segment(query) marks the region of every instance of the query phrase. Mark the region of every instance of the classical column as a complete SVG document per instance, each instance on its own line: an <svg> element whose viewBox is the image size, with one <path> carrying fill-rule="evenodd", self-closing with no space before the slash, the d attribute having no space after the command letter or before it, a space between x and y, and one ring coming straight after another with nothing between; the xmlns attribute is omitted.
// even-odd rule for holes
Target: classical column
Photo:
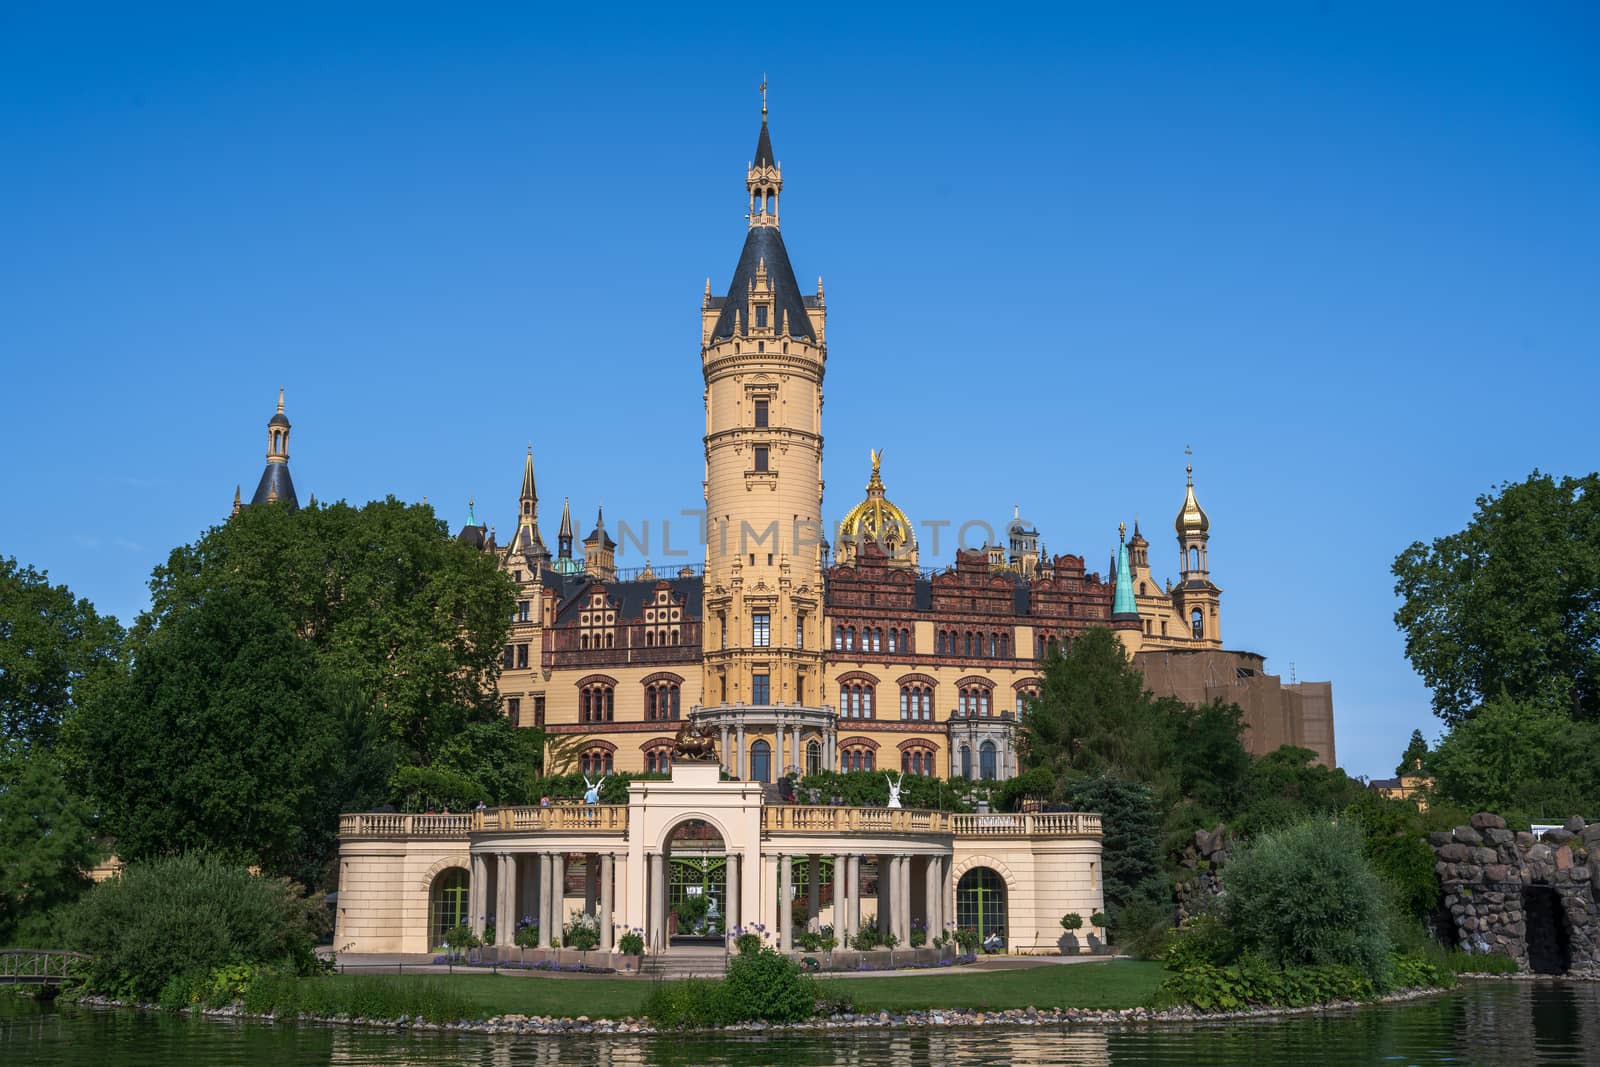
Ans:
<svg viewBox="0 0 1600 1067"><path fill-rule="evenodd" d="M783 775L785 767L785 731L783 721L778 719L775 726L775 766L773 770L775 781Z"/></svg>
<svg viewBox="0 0 1600 1067"><path fill-rule="evenodd" d="M877 929L884 933L892 932L892 928L889 924L891 911L892 883L891 861L890 857L880 854L875 857L877 865L877 888L875 904L877 909L876 922Z"/></svg>
<svg viewBox="0 0 1600 1067"><path fill-rule="evenodd" d="M724 771L731 773L736 773L733 764L732 755L728 750L728 743L729 731L727 725L724 723L719 726L719 754Z"/></svg>
<svg viewBox="0 0 1600 1067"><path fill-rule="evenodd" d="M938 868L940 857L930 856L925 859L924 882L925 910L924 920L930 940L937 935L942 927L942 920L939 914L938 883Z"/></svg>
<svg viewBox="0 0 1600 1067"><path fill-rule="evenodd" d="M820 870L822 856L817 853L810 853L808 857L808 929L813 931L819 928L821 887Z"/></svg>
<svg viewBox="0 0 1600 1067"><path fill-rule="evenodd" d="M845 885L850 893L850 909L845 925L849 927L851 938L861 933L861 856L852 853L845 857L845 865L849 869L845 876Z"/></svg>
<svg viewBox="0 0 1600 1067"><path fill-rule="evenodd" d="M499 864L497 894L496 945L503 948L514 943L515 927L515 859L510 853L501 853L498 858Z"/></svg>
<svg viewBox="0 0 1600 1067"><path fill-rule="evenodd" d="M747 759L745 725L741 714L736 727L737 746L736 777L741 780L747 780L747 772L746 763Z"/></svg>
<svg viewBox="0 0 1600 1067"><path fill-rule="evenodd" d="M848 903L851 892L849 886L849 857L844 854L836 854L833 858L833 927L841 947L846 947L846 940L849 935Z"/></svg>
<svg viewBox="0 0 1600 1067"><path fill-rule="evenodd" d="M940 890L941 912L944 922L953 924L958 919L954 896L953 873L953 854L942 858L940 866Z"/></svg>
<svg viewBox="0 0 1600 1067"><path fill-rule="evenodd" d="M725 880L724 923L725 932L730 932L742 923L741 915L740 854L730 853L726 855Z"/></svg>
<svg viewBox="0 0 1600 1067"><path fill-rule="evenodd" d="M614 902L613 879L613 858L611 853L605 853L600 857L599 864L599 943L598 948L602 951L610 951L613 944L613 906Z"/></svg>
<svg viewBox="0 0 1600 1067"><path fill-rule="evenodd" d="M900 944L909 948L911 924L911 878L912 856L902 854L899 858L898 900L895 913L899 930Z"/></svg>
<svg viewBox="0 0 1600 1067"><path fill-rule="evenodd" d="M552 895L552 858L549 852L540 852L538 856L539 868L539 895L538 912L539 932L538 947L542 949L550 948L554 923L552 919L551 901Z"/></svg>
<svg viewBox="0 0 1600 1067"><path fill-rule="evenodd" d="M559 939L564 936L565 916L565 854L561 852L552 853L552 894L551 905L553 920L552 937Z"/></svg>
<svg viewBox="0 0 1600 1067"><path fill-rule="evenodd" d="M792 949L792 856L788 854L779 854L779 896L778 900L779 910L779 950L786 952Z"/></svg>
<svg viewBox="0 0 1600 1067"><path fill-rule="evenodd" d="M584 860L585 877L584 882L584 915L594 916L598 895L598 870L597 863L598 857L596 853L585 853Z"/></svg>
<svg viewBox="0 0 1600 1067"><path fill-rule="evenodd" d="M650 902L649 917L649 942L654 952L663 953L667 947L666 912L665 856L659 852L649 854L649 896Z"/></svg>
<svg viewBox="0 0 1600 1067"><path fill-rule="evenodd" d="M470 858L471 865L469 885L469 920L473 934L481 937L484 931L485 919L487 912L487 890L488 868L485 855L475 852Z"/></svg>

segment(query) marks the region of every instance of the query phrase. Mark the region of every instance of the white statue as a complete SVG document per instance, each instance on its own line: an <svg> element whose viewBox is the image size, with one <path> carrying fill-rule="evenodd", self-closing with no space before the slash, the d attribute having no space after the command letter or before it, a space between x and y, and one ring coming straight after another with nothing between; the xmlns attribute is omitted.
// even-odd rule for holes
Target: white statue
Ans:
<svg viewBox="0 0 1600 1067"><path fill-rule="evenodd" d="M599 790L606 779L604 775L596 782L591 783L586 775L582 775L586 786L586 791L583 798L585 804L599 804Z"/></svg>
<svg viewBox="0 0 1600 1067"><path fill-rule="evenodd" d="M899 781L889 780L889 796L887 807L891 809L900 809L902 806L900 800L901 785L903 784L904 774L902 774ZM886 780L890 779L887 771L885 774Z"/></svg>

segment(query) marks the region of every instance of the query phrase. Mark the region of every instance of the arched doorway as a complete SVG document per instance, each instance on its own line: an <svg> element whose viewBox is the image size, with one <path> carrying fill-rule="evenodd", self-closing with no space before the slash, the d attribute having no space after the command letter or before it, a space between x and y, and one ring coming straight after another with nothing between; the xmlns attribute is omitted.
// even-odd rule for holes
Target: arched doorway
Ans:
<svg viewBox="0 0 1600 1067"><path fill-rule="evenodd" d="M975 867L964 874L958 883L956 895L956 920L958 928L978 932L980 946L987 944L992 935L997 934L1002 951L1007 942L1007 918L1005 882L998 872L986 867Z"/></svg>
<svg viewBox="0 0 1600 1067"><path fill-rule="evenodd" d="M772 753L771 747L767 741L758 739L750 747L750 765L751 769L750 780L760 782L770 782L772 778L772 769L771 765Z"/></svg>
<svg viewBox="0 0 1600 1067"><path fill-rule="evenodd" d="M449 933L470 922L470 874L465 868L451 867L441 872L434 880L429 892L429 910L428 943L431 948L442 947Z"/></svg>
<svg viewBox="0 0 1600 1067"><path fill-rule="evenodd" d="M716 827L701 819L687 819L672 830L667 843L667 927L672 943L713 943L721 947L727 924L727 866L726 845Z"/></svg>
<svg viewBox="0 0 1600 1067"><path fill-rule="evenodd" d="M1527 952L1529 968L1534 974L1564 974L1569 970L1571 963L1570 936L1565 919L1563 904L1557 889L1544 885L1525 886L1521 891L1525 923Z"/></svg>

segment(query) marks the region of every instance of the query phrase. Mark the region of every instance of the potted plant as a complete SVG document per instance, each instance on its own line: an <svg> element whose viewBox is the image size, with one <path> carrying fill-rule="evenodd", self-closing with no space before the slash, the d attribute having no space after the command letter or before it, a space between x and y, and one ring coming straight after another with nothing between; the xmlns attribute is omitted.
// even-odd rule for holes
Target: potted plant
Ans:
<svg viewBox="0 0 1600 1067"><path fill-rule="evenodd" d="M1061 940L1061 950L1063 955L1074 955L1080 952L1077 931L1083 927L1084 921L1080 913L1073 912L1062 915L1060 923L1065 933Z"/></svg>

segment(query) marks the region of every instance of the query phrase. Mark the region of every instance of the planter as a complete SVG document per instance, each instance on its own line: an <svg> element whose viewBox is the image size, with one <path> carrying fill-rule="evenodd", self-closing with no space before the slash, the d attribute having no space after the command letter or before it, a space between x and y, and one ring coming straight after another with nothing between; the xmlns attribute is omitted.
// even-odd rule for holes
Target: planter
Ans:
<svg viewBox="0 0 1600 1067"><path fill-rule="evenodd" d="M625 954L618 952L612 954L611 963L619 974L639 974L642 956Z"/></svg>
<svg viewBox="0 0 1600 1067"><path fill-rule="evenodd" d="M886 949L874 949L861 954L869 968L877 970L891 969L896 964L896 955L894 950Z"/></svg>

